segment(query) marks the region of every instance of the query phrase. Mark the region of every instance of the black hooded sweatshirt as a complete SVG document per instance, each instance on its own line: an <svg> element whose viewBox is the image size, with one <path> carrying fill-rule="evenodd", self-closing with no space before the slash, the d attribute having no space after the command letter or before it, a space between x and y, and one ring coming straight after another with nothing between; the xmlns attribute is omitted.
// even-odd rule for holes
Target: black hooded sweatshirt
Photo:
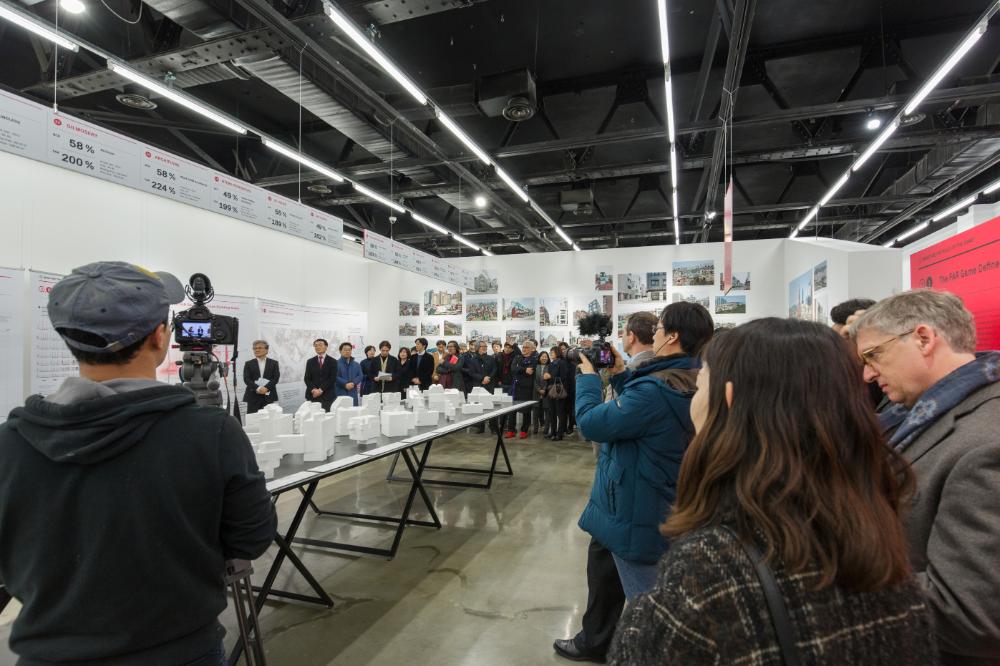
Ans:
<svg viewBox="0 0 1000 666"><path fill-rule="evenodd" d="M220 409L196 406L193 393L179 386L159 385L116 393L90 381L100 391L68 405L32 396L0 426L0 578L23 607L12 628L9 644L24 666L71 662L76 666L172 666L188 663L216 648L225 632L216 618L225 608L224 561L231 558L254 559L266 550L277 530L274 509L248 440L237 421Z"/></svg>

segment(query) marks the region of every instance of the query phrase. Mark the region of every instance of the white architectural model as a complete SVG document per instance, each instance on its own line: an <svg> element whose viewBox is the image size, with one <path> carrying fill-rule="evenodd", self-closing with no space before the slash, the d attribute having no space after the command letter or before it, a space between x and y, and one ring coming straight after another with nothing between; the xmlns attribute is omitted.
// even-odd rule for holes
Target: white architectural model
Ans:
<svg viewBox="0 0 1000 666"><path fill-rule="evenodd" d="M471 403L463 404L461 407L461 413L464 415L471 415L482 414L484 411L484 406L480 403L473 402Z"/></svg>
<svg viewBox="0 0 1000 666"><path fill-rule="evenodd" d="M422 410L413 412L416 422L416 426L421 427L438 425L440 412L433 410L422 409Z"/></svg>
<svg viewBox="0 0 1000 666"><path fill-rule="evenodd" d="M497 399L494 395L490 393L483 387L479 386L472 389L469 394L468 397L469 402L475 402L483 405L485 409L491 409Z"/></svg>
<svg viewBox="0 0 1000 666"><path fill-rule="evenodd" d="M513 404L513 398L511 395L505 394L501 388L496 388L498 389L494 389L494 396L496 399L496 403L501 405L504 404Z"/></svg>
<svg viewBox="0 0 1000 666"><path fill-rule="evenodd" d="M348 426L350 439L357 442L365 442L378 437L380 431L379 422L379 417L371 414L363 414L365 415L352 417L349 422Z"/></svg>
<svg viewBox="0 0 1000 666"><path fill-rule="evenodd" d="M382 395L382 402L383 406L399 405L401 399L399 393L393 391Z"/></svg>
<svg viewBox="0 0 1000 666"><path fill-rule="evenodd" d="M388 437L401 437L406 435L409 429L414 428L416 424L415 415L411 412L402 409L398 411L389 411L383 410L380 417L381 421L381 430L382 434Z"/></svg>
<svg viewBox="0 0 1000 666"><path fill-rule="evenodd" d="M336 411L336 436L347 436L349 433L349 420L354 417L360 416L365 413L362 407L347 406L341 408Z"/></svg>

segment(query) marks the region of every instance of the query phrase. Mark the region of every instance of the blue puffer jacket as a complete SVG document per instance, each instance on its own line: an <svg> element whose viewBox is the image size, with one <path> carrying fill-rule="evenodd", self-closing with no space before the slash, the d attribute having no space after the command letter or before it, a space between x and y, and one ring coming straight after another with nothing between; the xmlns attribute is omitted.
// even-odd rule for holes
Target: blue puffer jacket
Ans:
<svg viewBox="0 0 1000 666"><path fill-rule="evenodd" d="M576 386L576 422L587 439L602 442L590 498L578 525L609 550L624 559L654 564L668 548L668 541L658 532L675 498L677 477L683 456L694 431L689 412L690 402L695 391L698 361L685 354L654 359L633 370L612 377L611 382L619 397L606 403L602 402L600 377L595 374L579 375Z"/></svg>

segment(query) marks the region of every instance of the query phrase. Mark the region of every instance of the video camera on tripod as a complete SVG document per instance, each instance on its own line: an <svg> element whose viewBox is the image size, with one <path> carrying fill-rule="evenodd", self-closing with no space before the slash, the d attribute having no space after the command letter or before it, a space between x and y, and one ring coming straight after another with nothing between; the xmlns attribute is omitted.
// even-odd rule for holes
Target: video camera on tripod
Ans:
<svg viewBox="0 0 1000 666"><path fill-rule="evenodd" d="M195 273L190 278L185 290L193 305L187 310L176 314L173 319L174 339L183 354L182 360L177 362L181 381L194 392L198 403L207 406L223 406L219 379L228 376L228 366L219 361L213 350L215 345L232 345L234 349L232 360L234 367L237 355L239 320L234 317L213 314L205 304L214 299L214 290L209 279L205 274Z"/></svg>

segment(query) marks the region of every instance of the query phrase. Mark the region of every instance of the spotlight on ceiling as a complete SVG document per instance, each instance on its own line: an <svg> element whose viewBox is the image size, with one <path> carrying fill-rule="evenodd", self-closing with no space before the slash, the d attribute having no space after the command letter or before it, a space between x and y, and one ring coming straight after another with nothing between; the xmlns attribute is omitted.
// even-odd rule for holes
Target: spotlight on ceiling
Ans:
<svg viewBox="0 0 1000 666"><path fill-rule="evenodd" d="M60 7L64 10L73 14L78 14L83 13L86 9L86 5L80 0L60 0Z"/></svg>
<svg viewBox="0 0 1000 666"><path fill-rule="evenodd" d="M143 95L135 93L119 93L114 98L121 104L127 107L135 109L148 111L158 109L158 104L147 97Z"/></svg>
<svg viewBox="0 0 1000 666"><path fill-rule="evenodd" d="M882 125L882 121L880 117L874 116L870 116L866 121L865 126L867 130L872 131L878 130Z"/></svg>
<svg viewBox="0 0 1000 666"><path fill-rule="evenodd" d="M488 202L487 198L483 195L475 195L474 202L477 208L484 208L487 206Z"/></svg>

